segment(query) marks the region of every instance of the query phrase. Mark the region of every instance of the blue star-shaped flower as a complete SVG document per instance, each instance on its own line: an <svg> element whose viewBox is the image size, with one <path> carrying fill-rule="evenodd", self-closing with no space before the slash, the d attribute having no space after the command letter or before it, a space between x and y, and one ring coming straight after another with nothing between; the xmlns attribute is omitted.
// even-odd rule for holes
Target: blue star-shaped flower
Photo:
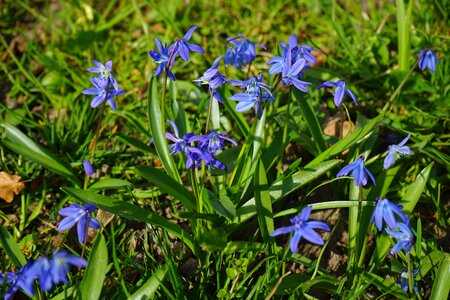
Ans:
<svg viewBox="0 0 450 300"><path fill-rule="evenodd" d="M353 162L341 169L341 171L335 176L338 177L345 176L351 172L354 180L355 185L358 186L362 185L364 186L368 183L368 178L369 176L372 181L373 182L375 186L376 184L374 177L370 171L365 167L364 162L365 158L362 156L358 158Z"/></svg>
<svg viewBox="0 0 450 300"><path fill-rule="evenodd" d="M168 48L166 43L163 45L159 39L155 37L156 44L159 51L151 50L150 49L149 54L158 65L156 70L153 75L155 77L165 70L168 76L172 81L176 81L175 77L171 71L170 68L173 64L175 58L175 54L172 46Z"/></svg>
<svg viewBox="0 0 450 300"><path fill-rule="evenodd" d="M99 78L101 79L110 80L110 82L113 86L116 91L120 91L119 90L118 84L112 73L112 62L111 60L105 63L105 65L104 65L100 62L96 60L92 60L92 62L96 65L95 67L91 67L87 69L90 73L91 72L99 74Z"/></svg>
<svg viewBox="0 0 450 300"><path fill-rule="evenodd" d="M401 222L397 223L397 225L396 230L385 229L386 231L389 235L397 240L397 242L391 250L389 253L394 254L403 249L404 249L405 253L409 253L412 249L412 245L414 241L414 235L411 230L409 225L409 221L408 220L408 224L402 223Z"/></svg>
<svg viewBox="0 0 450 300"><path fill-rule="evenodd" d="M216 90L220 86L228 81L225 76L221 74L218 70L220 57L218 57L214 62L212 66L203 74L203 76L193 81L195 84L199 86L204 85L209 85L209 90L215 99L221 103L222 103L222 99L220 95Z"/></svg>
<svg viewBox="0 0 450 300"><path fill-rule="evenodd" d="M257 44L247 39L241 34L239 34L238 37L228 38L227 40L232 43L234 47L228 48L224 56L224 62L226 66L230 64L237 68L240 68L246 65L251 63L256 57L256 46L266 49L263 45Z"/></svg>
<svg viewBox="0 0 450 300"><path fill-rule="evenodd" d="M435 68L439 63L438 59L435 52L430 49L427 49L423 50L419 50L418 55L419 53L419 60L418 65L420 70L423 71L427 68L433 73L435 72Z"/></svg>
<svg viewBox="0 0 450 300"><path fill-rule="evenodd" d="M87 264L86 260L80 257L70 254L66 251L62 250L54 254L50 260L44 256L40 256L33 265L30 269L29 272L39 279L40 286L42 290L47 291L51 290L53 286L58 284L61 282L68 284L67 274L69 273L71 265L75 266L79 268L85 268Z"/></svg>
<svg viewBox="0 0 450 300"><path fill-rule="evenodd" d="M171 55L176 56L174 55L179 54L181 58L185 61L188 61L190 55L190 51L195 52L201 53L201 54L205 53L203 48L199 46L194 44L188 43L189 39L191 38L193 33L198 27L199 26L192 26L187 32L182 39L179 39L172 45L174 53Z"/></svg>
<svg viewBox="0 0 450 300"><path fill-rule="evenodd" d="M407 216L402 211L403 206L398 204L393 203L386 198L377 198L377 203L371 218L371 222L375 221L376 226L380 232L382 231L383 219L386 224L390 229L394 229L397 225L397 221L394 214L398 216L404 223L408 224L409 220Z"/></svg>
<svg viewBox="0 0 450 300"><path fill-rule="evenodd" d="M409 134L407 137L402 140L399 144L395 145L390 145L388 148L388 153L386 157L385 158L383 166L385 170L386 169L387 169L394 165L396 156L406 155L410 155L413 153L412 152L408 146L405 146L406 142L409 140L410 136Z"/></svg>
<svg viewBox="0 0 450 300"><path fill-rule="evenodd" d="M33 283L37 275L30 271L31 267L32 267L34 262L33 260L29 260L23 267L21 267L17 273L10 272L0 273L0 283L4 282L6 275L6 283L11 285L4 295L4 299L11 299L14 294L20 289L21 289L29 295L34 297L34 292Z"/></svg>
<svg viewBox="0 0 450 300"><path fill-rule="evenodd" d="M232 139L228 137L227 137L225 132L220 132L212 131L208 133L208 134L204 139L200 140L199 145L198 147L204 151L209 153L214 156L216 155L218 151L222 150L224 147L224 142L226 141L230 142L236 146L237 146L237 142Z"/></svg>
<svg viewBox="0 0 450 300"><path fill-rule="evenodd" d="M83 94L90 95L95 95L91 102L91 107L94 108L98 106L106 100L110 106L115 112L116 109L116 103L114 97L124 94L124 90L120 89L116 90L115 89L111 89L111 85L109 84L109 80L104 79L100 78L91 77L90 79L94 87L89 88L82 91Z"/></svg>
<svg viewBox="0 0 450 300"><path fill-rule="evenodd" d="M261 73L258 77L254 76L249 79L245 81L235 80L230 80L230 83L235 86L239 86L246 89L246 93L240 93L232 95L229 99L235 101L239 101L236 107L236 112L242 112L254 107L256 116L260 119L262 114L262 106L261 106L263 102L272 102L274 98L270 90L270 86L262 82L262 76Z"/></svg>
<svg viewBox="0 0 450 300"><path fill-rule="evenodd" d="M287 51L287 54L284 63L284 67L282 70L282 81L283 85L293 85L299 90L303 92L308 92L307 85L311 85L312 83L299 80L298 78L302 71L306 65L306 60L302 58L298 59L292 66L292 55L291 51Z"/></svg>
<svg viewBox="0 0 450 300"><path fill-rule="evenodd" d="M58 224L57 230L62 231L68 230L77 224L77 233L79 242L82 243L84 242L88 227L91 227L95 229L100 229L100 224L97 219L91 217L91 213L95 210L96 206L92 204L86 204L83 206L76 204L72 204L62 209L58 213L61 215L66 217Z"/></svg>
<svg viewBox="0 0 450 300"><path fill-rule="evenodd" d="M292 225L290 226L280 228L271 233L270 236L274 237L283 234L294 232L293 236L290 242L290 248L293 253L298 253L297 247L302 237L314 244L321 245L325 244L320 236L313 229L321 229L325 231L329 231L330 229L326 223L319 221L308 221L312 209L309 205L301 211L300 215L295 216L289 220Z"/></svg>
<svg viewBox="0 0 450 300"><path fill-rule="evenodd" d="M355 104L356 105L358 105L356 96L355 96L351 90L346 87L346 82L345 84L344 80L340 79L341 80L335 81L337 82L327 81L319 85L318 88L319 89L325 86L328 87L336 87L335 91L334 92L334 102L337 108L340 106L342 102L344 97L344 93L345 93L351 97Z"/></svg>

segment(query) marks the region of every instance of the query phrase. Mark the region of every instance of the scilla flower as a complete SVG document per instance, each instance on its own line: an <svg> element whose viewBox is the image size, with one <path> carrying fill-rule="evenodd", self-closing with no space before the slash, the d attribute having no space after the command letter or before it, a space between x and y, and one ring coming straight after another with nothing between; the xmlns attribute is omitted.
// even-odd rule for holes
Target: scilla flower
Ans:
<svg viewBox="0 0 450 300"><path fill-rule="evenodd" d="M413 153L412 152L408 146L405 146L406 142L409 140L410 136L409 134L407 137L402 140L399 144L395 145L390 145L388 148L388 153L384 161L383 165L384 169L387 169L394 165L396 157L399 156L406 155L410 155Z"/></svg>
<svg viewBox="0 0 450 300"><path fill-rule="evenodd" d="M435 52L430 49L426 49L424 50L419 50L418 55L419 53L419 61L418 63L419 69L423 71L427 68L433 73L435 72L435 68L438 63L439 65L439 62Z"/></svg>
<svg viewBox="0 0 450 300"><path fill-rule="evenodd" d="M414 235L411 230L409 224L402 223L398 222L396 227L395 230L385 229L386 231L389 235L397 240L397 242L391 250L389 253L394 254L403 249L406 253L410 252L412 249L412 245L414 241Z"/></svg>
<svg viewBox="0 0 450 300"><path fill-rule="evenodd" d="M109 79L115 90L118 91L119 89L118 84L112 73L112 62L111 60L106 62L104 66L101 62L100 62L96 60L92 60L92 61L95 65L95 67L91 67L87 69L90 72L96 73L98 74L100 79Z"/></svg>
<svg viewBox="0 0 450 300"><path fill-rule="evenodd" d="M382 231L383 219L386 224L390 229L394 229L397 225L397 221L394 215L396 215L406 224L410 223L408 217L404 214L402 210L403 206L398 204L393 203L386 198L377 198L377 203L375 209L371 218L371 222L375 221L376 226L380 232Z"/></svg>
<svg viewBox="0 0 450 300"><path fill-rule="evenodd" d="M373 182L375 186L376 184L374 177L370 171L365 167L364 162L365 158L362 156L358 158L355 161L341 169L341 171L335 176L338 177L345 176L351 172L351 174L353 177L355 185L358 186L362 185L364 186L368 183L368 178L369 176L372 181Z"/></svg>
<svg viewBox="0 0 450 300"><path fill-rule="evenodd" d="M308 221L312 209L309 205L301 211L300 215L295 216L289 220L292 225L290 226L280 228L271 233L270 236L274 237L279 235L294 232L293 236L290 242L290 248L293 253L298 253L298 245L301 239L304 238L313 244L322 245L325 243L320 236L313 229L321 229L325 231L329 231L330 229L328 225L323 222L319 221Z"/></svg>
<svg viewBox="0 0 450 300"><path fill-rule="evenodd" d="M88 176L92 176L94 174L95 170L89 160L84 160L83 163L84 170L86 175Z"/></svg>
<svg viewBox="0 0 450 300"><path fill-rule="evenodd" d="M356 105L358 105L356 96L355 96L351 90L346 87L346 82L345 84L344 80L340 79L341 80L335 81L337 82L327 81L321 84L317 87L319 89L325 86L326 87L336 87L335 91L334 92L334 102L337 108L338 107L339 107L343 101L344 95L345 94L346 94L351 97L355 104Z"/></svg>
<svg viewBox="0 0 450 300"><path fill-rule="evenodd" d="M86 204L83 206L76 204L72 204L62 209L58 213L61 215L66 217L58 224L57 230L61 231L65 231L71 228L77 223L77 233L79 242L83 243L85 239L88 227L91 227L95 229L100 229L100 224L98 220L91 217L91 213L95 210L96 206L92 204Z"/></svg>
<svg viewBox="0 0 450 300"><path fill-rule="evenodd" d="M179 54L181 58L185 61L188 61L190 55L190 51L195 52L197 52L203 54L204 52L203 48L197 45L189 43L188 42L191 37L193 33L198 27L199 26L192 26L187 32L182 39L177 39L177 41L170 47L173 47L174 54L173 55Z"/></svg>

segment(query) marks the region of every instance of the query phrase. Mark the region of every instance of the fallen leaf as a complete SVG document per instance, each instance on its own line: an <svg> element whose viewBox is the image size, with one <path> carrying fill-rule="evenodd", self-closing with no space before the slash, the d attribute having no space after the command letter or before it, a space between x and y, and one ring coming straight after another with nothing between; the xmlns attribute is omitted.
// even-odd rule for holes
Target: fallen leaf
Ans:
<svg viewBox="0 0 450 300"><path fill-rule="evenodd" d="M2 171L1 173L0 171L0 199L2 199L9 203L13 200L14 196L14 194L18 195L25 186L23 182L19 182L21 178L20 176L16 175L11 175L7 173Z"/></svg>

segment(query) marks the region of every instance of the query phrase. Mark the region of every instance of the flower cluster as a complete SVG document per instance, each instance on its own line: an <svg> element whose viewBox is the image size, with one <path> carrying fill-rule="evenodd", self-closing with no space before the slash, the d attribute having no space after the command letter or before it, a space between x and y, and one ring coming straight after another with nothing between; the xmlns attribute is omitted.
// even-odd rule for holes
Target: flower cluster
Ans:
<svg viewBox="0 0 450 300"><path fill-rule="evenodd" d="M98 61L92 60L96 67L91 67L87 69L90 72L98 74L98 77L91 77L90 80L94 87L89 88L82 91L83 94L90 95L95 95L91 102L91 108L99 107L98 106L106 101L115 112L116 108L116 103L114 97L124 94L124 90L120 89L117 82L112 73L112 62L111 60L105 63L105 65Z"/></svg>
<svg viewBox="0 0 450 300"><path fill-rule="evenodd" d="M14 294L20 289L31 296L35 295L33 285L35 280L38 279L40 288L44 291L49 291L56 285L61 283L68 284L67 274L69 273L71 265L80 268L85 268L87 264L86 260L80 257L68 253L67 251L62 250L55 253L50 259L45 256L41 256L35 261L29 260L17 273L7 272L0 274L0 282L5 282L11 286L4 295L5 299L11 299Z"/></svg>
<svg viewBox="0 0 450 300"><path fill-rule="evenodd" d="M169 46L164 42L164 46L159 39L155 37L156 44L159 51L151 50L149 52L150 57L159 65L153 75L154 76L158 76L164 71L166 71L168 77L175 82L176 78L170 69L174 64L176 58L181 57L184 61L188 61L190 56L190 51L195 52L203 54L204 52L203 48L199 46L194 44L188 43L194 32L199 26L192 26L187 32L182 39L177 39L173 44Z"/></svg>
<svg viewBox="0 0 450 300"><path fill-rule="evenodd" d="M224 56L224 62L226 66L230 64L237 68L241 68L248 64L252 63L252 62L256 57L256 46L266 49L262 44L256 44L251 41L247 39L241 34L239 34L238 37L228 38L227 40L233 44L233 47L228 48Z"/></svg>
<svg viewBox="0 0 450 300"><path fill-rule="evenodd" d="M91 216L91 213L95 210L96 206L92 204L87 204L83 206L76 204L72 204L62 209L58 213L61 215L66 217L58 224L57 230L61 231L65 231L77 225L77 231L78 239L80 244L84 243L87 233L88 228L91 227L95 229L99 229L100 225L99 221Z"/></svg>
<svg viewBox="0 0 450 300"><path fill-rule="evenodd" d="M186 164L186 170L193 166L198 168L204 162L206 166L214 167L222 170L226 170L226 166L221 162L215 158L217 152L223 149L225 140L226 141L230 142L236 146L238 144L233 140L225 136L225 133L219 133L212 131L207 135L196 135L192 132L188 133L181 137L180 136L177 126L173 121L168 120L172 127L175 134L167 133L165 134L166 138L175 143L168 146L172 155L182 152L184 153L187 159Z"/></svg>
<svg viewBox="0 0 450 300"><path fill-rule="evenodd" d="M292 226L283 227L279 228L269 235L273 237L279 235L294 232L293 236L290 242L290 248L293 253L298 253L298 245L302 237L314 244L318 245L322 245L325 243L322 239L313 229L321 229L325 231L330 231L329 227L326 223L319 221L308 221L312 208L308 206L301 211L300 215L297 215L290 219Z"/></svg>
<svg viewBox="0 0 450 300"><path fill-rule="evenodd" d="M385 230L389 235L397 240L397 242L391 250L391 254L394 254L403 249L407 253L411 251L414 240L414 235L410 228L410 223L409 219L402 210L402 206L394 203L386 198L378 198L375 209L371 218L371 222L375 221L378 231L382 232L383 220L387 227ZM395 214L401 220L399 221L395 218Z"/></svg>

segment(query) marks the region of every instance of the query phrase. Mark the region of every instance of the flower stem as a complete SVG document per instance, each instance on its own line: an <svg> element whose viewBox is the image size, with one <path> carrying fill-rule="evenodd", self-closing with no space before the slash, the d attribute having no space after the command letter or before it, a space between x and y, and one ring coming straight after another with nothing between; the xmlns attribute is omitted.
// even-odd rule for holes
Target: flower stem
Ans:
<svg viewBox="0 0 450 300"><path fill-rule="evenodd" d="M167 85L168 73L166 70L163 83L163 87L161 103L161 125L164 130L165 128L165 115L166 97L166 91Z"/></svg>
<svg viewBox="0 0 450 300"><path fill-rule="evenodd" d="M292 96L291 95L292 91L291 86L289 92L288 97L287 108L286 112L285 121L283 129L283 131L282 146L280 152L280 157L277 170L277 176L279 176L282 172L282 167L284 154L284 150L287 138L288 133L287 132L290 115L289 113L290 109L291 100Z"/></svg>
<svg viewBox="0 0 450 300"><path fill-rule="evenodd" d="M212 112L212 101L214 100L213 98L213 94L211 91L211 95L209 105L207 117L206 124L205 134L207 134L209 129L209 125Z"/></svg>
<svg viewBox="0 0 450 300"><path fill-rule="evenodd" d="M408 287L409 295L412 296L413 296L414 278L412 262L412 259L410 253L407 253L406 256L407 262L408 280Z"/></svg>

